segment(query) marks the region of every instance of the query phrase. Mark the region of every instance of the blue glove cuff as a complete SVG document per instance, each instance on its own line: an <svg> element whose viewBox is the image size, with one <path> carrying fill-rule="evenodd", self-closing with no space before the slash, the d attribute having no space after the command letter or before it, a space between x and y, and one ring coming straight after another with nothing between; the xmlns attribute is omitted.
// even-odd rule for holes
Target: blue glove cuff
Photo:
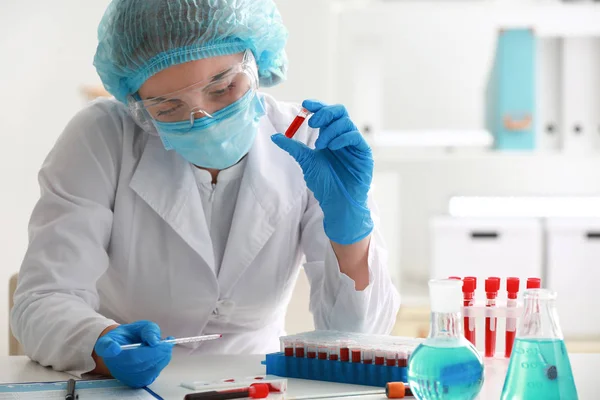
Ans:
<svg viewBox="0 0 600 400"><path fill-rule="evenodd" d="M372 233L374 225L369 208L366 208L349 205L347 206L341 206L336 209L335 216L324 214L324 229L327 236L332 242L344 245L350 245L360 241Z"/></svg>

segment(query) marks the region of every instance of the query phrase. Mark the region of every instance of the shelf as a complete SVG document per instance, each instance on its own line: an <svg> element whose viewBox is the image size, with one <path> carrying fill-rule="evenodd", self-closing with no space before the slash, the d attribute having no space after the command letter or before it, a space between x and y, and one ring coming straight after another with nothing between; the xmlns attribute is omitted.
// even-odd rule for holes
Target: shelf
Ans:
<svg viewBox="0 0 600 400"><path fill-rule="evenodd" d="M344 7L343 2L338 3L339 14L343 23L353 27L354 34L363 35L371 35L375 32L381 34L391 34L402 25L402 21L432 21L443 18L445 22L455 20L459 26L470 23L495 27L532 27L538 36L600 36L600 4L586 3L536 2L507 4L503 1L451 1L447 2L431 1L386 1L372 2L362 7Z"/></svg>

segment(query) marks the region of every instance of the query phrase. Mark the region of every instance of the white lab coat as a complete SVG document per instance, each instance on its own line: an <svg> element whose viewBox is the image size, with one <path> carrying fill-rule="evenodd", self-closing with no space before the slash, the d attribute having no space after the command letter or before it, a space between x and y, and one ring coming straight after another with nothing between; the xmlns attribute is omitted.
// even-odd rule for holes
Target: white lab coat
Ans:
<svg viewBox="0 0 600 400"><path fill-rule="evenodd" d="M190 353L264 353L279 350L279 336L284 334L284 316L304 256L304 265L311 287L310 306L317 328L380 333L390 333L399 307L399 296L388 275L385 249L377 228L373 234L369 251L370 284L365 291L355 291L353 280L341 273L322 225L322 212L304 180L297 162L271 142L272 133L283 132L298 111L298 106L276 102L271 96L263 95L267 115L261 119L259 132L248 156L221 270L215 275L213 250L195 179L189 164L175 152L165 150L159 137L143 132L128 115L125 107L113 100L98 100L80 112L68 125L45 162L39 176L41 197L33 212L30 224L30 243L22 265L11 318L12 329L28 356L44 365L81 375L95 367L91 354L99 333L109 325L147 319L158 323L165 336L183 337L222 332L223 339L190 346ZM304 125L294 138L312 146L318 133Z"/></svg>

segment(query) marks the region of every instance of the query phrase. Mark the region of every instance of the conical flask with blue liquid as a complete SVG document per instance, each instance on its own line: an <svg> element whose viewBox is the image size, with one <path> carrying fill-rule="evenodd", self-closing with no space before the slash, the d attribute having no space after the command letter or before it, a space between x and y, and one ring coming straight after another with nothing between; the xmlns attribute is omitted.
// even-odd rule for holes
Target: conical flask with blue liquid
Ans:
<svg viewBox="0 0 600 400"><path fill-rule="evenodd" d="M502 393L501 400L577 400L578 397L567 350L559 323L556 307L557 293L546 289L531 289L524 292L524 314L518 328Z"/></svg>
<svg viewBox="0 0 600 400"><path fill-rule="evenodd" d="M413 395L419 400L471 400L476 398L482 388L484 380L484 370L482 357L471 343L465 339L463 331L463 319L461 315L461 307L463 303L462 284L460 280L443 279L429 281L431 313L431 323L429 337L417 347L410 358L408 372L408 380Z"/></svg>

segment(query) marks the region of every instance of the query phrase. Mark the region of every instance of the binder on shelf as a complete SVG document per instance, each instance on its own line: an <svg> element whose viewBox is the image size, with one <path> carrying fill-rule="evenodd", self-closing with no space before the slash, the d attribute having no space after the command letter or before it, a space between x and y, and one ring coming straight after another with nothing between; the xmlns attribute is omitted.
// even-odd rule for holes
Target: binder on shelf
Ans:
<svg viewBox="0 0 600 400"><path fill-rule="evenodd" d="M562 57L562 39L557 37L545 37L543 38L538 38L536 48L537 52L536 111L536 135L537 149L544 150L558 151L562 149L563 145L563 141L561 103L561 89L562 75L561 71Z"/></svg>
<svg viewBox="0 0 600 400"><path fill-rule="evenodd" d="M486 123L488 130L494 134L494 148L500 150L532 150L536 147L535 122L535 110L536 82L535 78L536 62L536 40L532 29L510 29L499 32L495 59L488 84L487 95Z"/></svg>
<svg viewBox="0 0 600 400"><path fill-rule="evenodd" d="M562 118L562 130L564 134L564 150L573 153L587 153L600 150L600 39L595 37L568 37L563 39L561 98Z"/></svg>

